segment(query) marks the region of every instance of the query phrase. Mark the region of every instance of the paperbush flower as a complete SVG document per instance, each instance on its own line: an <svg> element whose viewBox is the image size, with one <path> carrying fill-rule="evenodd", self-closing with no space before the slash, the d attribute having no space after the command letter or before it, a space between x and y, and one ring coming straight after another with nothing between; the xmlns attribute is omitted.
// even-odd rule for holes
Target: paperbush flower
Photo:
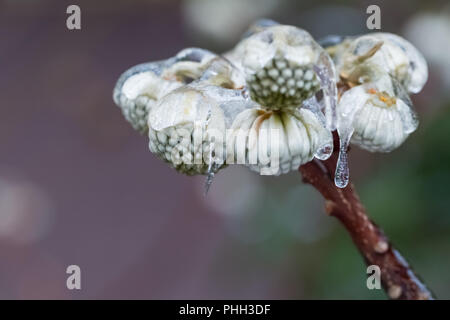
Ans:
<svg viewBox="0 0 450 320"><path fill-rule="evenodd" d="M316 93L320 88L318 78L313 70L313 66L317 63L320 54L325 52L312 38L306 31L290 26L273 25L242 40L228 57L244 70L246 80L252 99L266 108L276 110L295 109L301 106L302 102Z"/></svg>
<svg viewBox="0 0 450 320"><path fill-rule="evenodd" d="M357 86L345 92L341 98L338 107L339 120L338 125L338 129L341 135L351 134L351 142L356 144L362 148L372 152L389 152L401 145L406 139L410 133L416 130L418 123L417 117L412 108L411 102L407 94L402 86L389 76L384 77L375 82L371 82Z"/></svg>
<svg viewBox="0 0 450 320"><path fill-rule="evenodd" d="M320 157L327 157L332 149L331 132L326 129L320 103L313 98L322 85L324 93L323 105L329 108L336 105L336 91L334 81L320 83L319 72L334 74L334 69L329 70L331 59L306 31L294 27L260 23L255 25L259 30L254 30L224 58L201 49L188 49L165 61L137 66L126 72L117 83L114 97L116 102L122 109L126 118L139 131L149 131L149 149L182 173L191 174L202 174L214 172L224 166L225 162L243 164L263 174L276 174L285 173L312 159L316 153ZM243 148L238 148L241 139ZM263 161L267 156L270 161Z"/></svg>
<svg viewBox="0 0 450 320"><path fill-rule="evenodd" d="M210 148L217 150L222 150L224 141L210 143L210 131L213 130L225 131L225 124L223 110L217 105L216 101L203 92L194 88L189 89L184 87L169 94L151 111L149 119L149 147L151 152L153 152L180 172L191 175L206 173L211 160L209 156ZM170 114L177 115L170 119L161 119L161 115L170 117Z"/></svg>
<svg viewBox="0 0 450 320"><path fill-rule="evenodd" d="M419 52L406 40L398 36L387 33L375 33L366 35L344 39L339 43L327 49L333 58L340 78L340 83L344 89L337 107L338 121L337 127L341 141L341 154L337 165L336 184L341 187L345 186L348 180L348 169L345 152L349 142L353 143L364 149L373 152L389 152L401 145L406 139L418 127L418 121L410 99L408 93L416 93L420 91L427 80L428 72L425 60Z"/></svg>
<svg viewBox="0 0 450 320"><path fill-rule="evenodd" d="M148 130L147 123L149 110L153 107L160 98L171 91L200 77L203 72L206 65L216 55L206 50L191 48L183 50L171 59L141 64L131 68L121 75L115 87L113 97L114 101L121 109L127 121L139 132L144 133Z"/></svg>
<svg viewBox="0 0 450 320"><path fill-rule="evenodd" d="M328 49L335 62L338 73L343 80L353 84L373 82L382 77L387 73L394 78L405 88L407 92L414 93L420 92L427 80L428 74L428 70L426 62L421 53L410 43L404 39L396 35L389 33L372 33L370 34L346 39L338 45Z"/></svg>
<svg viewBox="0 0 450 320"><path fill-rule="evenodd" d="M240 148L245 148L246 162L252 170L267 175L276 175L298 169L300 165L310 161L316 156L320 158L326 158L332 150L333 144L331 132L319 121L314 113L306 108L290 111L273 112L258 108L243 110L236 118L231 128L231 134L227 140L228 146L228 158L232 155L239 154ZM239 144L239 137L243 143ZM249 137L244 140L240 137ZM239 162L239 158L234 161Z"/></svg>
<svg viewBox="0 0 450 320"><path fill-rule="evenodd" d="M338 107L339 123L338 128L342 135L353 133L351 142L367 150L375 152L389 152L397 147L417 128L418 122L407 92L416 93L421 90L427 79L427 66L423 57L409 42L398 36L387 33L374 33L367 35L346 39L342 43L328 49L335 61L338 73L343 83L351 88L342 95Z"/></svg>
<svg viewBox="0 0 450 320"><path fill-rule="evenodd" d="M191 175L215 172L224 166L225 150L225 135L227 123L232 116L230 112L234 109L247 107L246 91L242 90L244 83L239 73L231 64L222 58L217 56L208 64L203 73L198 79L169 93L159 100L156 106L151 110L148 118L149 136L149 149L180 172Z"/></svg>
<svg viewBox="0 0 450 320"><path fill-rule="evenodd" d="M341 141L335 181L337 186L345 187L348 180L346 149L350 141L371 152L388 152L396 148L416 129L418 122L408 95L420 91L426 81L427 69L425 61L419 52L407 41L395 35L383 33L376 33L357 37L339 38L324 50L305 30L290 26L280 25L270 20L261 20L251 26L242 39L232 50L220 56L204 49L186 49L168 60L143 64L132 68L121 76L114 91L114 100L121 108L126 119L140 132L148 132L150 150L181 173L190 174L207 174L211 177L220 169L229 164L242 164L261 174L277 175L291 171L314 158L327 159L333 150L332 131L337 128Z"/></svg>

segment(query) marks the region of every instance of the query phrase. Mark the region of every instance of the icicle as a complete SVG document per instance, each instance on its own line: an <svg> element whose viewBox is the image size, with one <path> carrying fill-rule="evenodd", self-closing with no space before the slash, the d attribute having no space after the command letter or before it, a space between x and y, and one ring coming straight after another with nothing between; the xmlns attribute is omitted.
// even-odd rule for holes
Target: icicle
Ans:
<svg viewBox="0 0 450 320"><path fill-rule="evenodd" d="M364 105L367 102L368 96L365 92L366 89L363 85L352 89L344 93L339 102L339 116L337 125L337 129L340 143L338 160L337 162L335 176L335 185L340 188L344 188L347 186L349 179L349 172L347 154L347 150L354 130L353 123L355 115Z"/></svg>
<svg viewBox="0 0 450 320"><path fill-rule="evenodd" d="M343 133L341 132L339 135L340 144L338 160L337 162L335 176L335 185L340 188L345 188L349 181L349 168L348 163L347 152L348 146L353 132L353 128Z"/></svg>
<svg viewBox="0 0 450 320"><path fill-rule="evenodd" d="M208 192L212 182L214 176L214 172L212 171L213 159L213 144L210 140L209 151L209 162L207 172L207 178L205 182L205 197ZM202 127L203 135L206 135L206 131L211 118L211 109L209 104L206 118L204 123Z"/></svg>
<svg viewBox="0 0 450 320"><path fill-rule="evenodd" d="M206 196L212 184L215 174L217 171L220 165L217 163L217 159L213 156L214 150L214 143L212 142L210 143L209 158L209 163L207 171L207 176L206 178L204 187L205 195Z"/></svg>
<svg viewBox="0 0 450 320"><path fill-rule="evenodd" d="M319 102L317 100L316 96L314 96L309 99L304 101L301 107L309 110L314 113L314 114L321 123L322 125L326 127L326 119L322 111L321 110L321 106ZM333 151L333 143L331 140L330 142L325 144L318 149L314 155L317 158L321 160L325 160L329 158L331 155Z"/></svg>
<svg viewBox="0 0 450 320"><path fill-rule="evenodd" d="M212 144L210 145L209 160L209 164L207 172L207 176L205 182L204 188L205 196L206 196L212 184L215 173L213 169L214 165L213 163L212 150Z"/></svg>
<svg viewBox="0 0 450 320"><path fill-rule="evenodd" d="M209 151L209 156L208 158L209 162L208 164L207 175L204 187L205 196L206 196L212 184L215 173L217 171L218 167L213 156L214 150L214 142L210 140ZM206 131L211 118L211 110L209 107L206 119L203 126L203 131L206 135Z"/></svg>
<svg viewBox="0 0 450 320"><path fill-rule="evenodd" d="M212 184L214 176L214 173L212 172L210 173L208 173L204 186L204 194L206 197L209 191L210 187Z"/></svg>
<svg viewBox="0 0 450 320"><path fill-rule="evenodd" d="M336 75L334 65L331 59L327 53L321 53L317 63L313 68L320 81L320 86L323 92L323 98L325 106L326 125L329 130L333 131L336 129L337 117L336 107L337 103L337 98Z"/></svg>

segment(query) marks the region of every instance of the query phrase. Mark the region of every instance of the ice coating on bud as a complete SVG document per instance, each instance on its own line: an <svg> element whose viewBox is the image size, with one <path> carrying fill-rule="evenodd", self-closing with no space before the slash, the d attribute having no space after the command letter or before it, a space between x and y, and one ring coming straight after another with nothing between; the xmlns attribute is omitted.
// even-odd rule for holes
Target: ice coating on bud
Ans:
<svg viewBox="0 0 450 320"><path fill-rule="evenodd" d="M356 37L351 37L326 48L335 63L342 84L350 89L343 93L337 107L338 121L337 127L340 140L340 149L335 178L335 182L338 187L343 187L347 186L349 176L346 151L350 142L362 148L372 152L390 152L402 144L406 139L418 127L418 120L413 108L408 93L416 93L420 91L426 82L428 75L427 65L422 55L406 40L398 36L388 33L372 33L367 35Z"/></svg>
<svg viewBox="0 0 450 320"><path fill-rule="evenodd" d="M244 164L252 170L264 175L277 175L287 173L293 170L297 170L299 166L313 159L316 154L321 154L322 150L330 150L325 147L332 146L332 135L310 109L300 109L293 111L284 111L278 112L253 108L241 112L234 121L227 139L227 162Z"/></svg>
<svg viewBox="0 0 450 320"><path fill-rule="evenodd" d="M330 56L326 52L322 52L319 57L318 62L314 65L314 69L319 79L320 84L323 94L323 108L326 119L325 122L328 129L332 131L336 130L337 116L336 110L337 106L337 88L336 84L337 80L337 76L333 62Z"/></svg>
<svg viewBox="0 0 450 320"><path fill-rule="evenodd" d="M295 109L301 106L302 102L312 96L320 87L320 83L313 70L308 67L290 67L286 59L278 58L277 60L273 60L257 73L247 77L247 82L252 99L262 105L270 109L278 110L287 109Z"/></svg>
<svg viewBox="0 0 450 320"><path fill-rule="evenodd" d="M333 127L333 113L331 109L335 109L336 99L336 77L333 64L328 55L313 39L309 33L296 27L269 23L266 25L256 24L247 35L227 57L240 68L244 71L248 88L252 99L264 108L274 110L293 110L301 107L303 102L312 97L318 90L323 89L325 97L324 101L327 112L330 118L328 121L329 127ZM325 77L332 80L326 82Z"/></svg>
<svg viewBox="0 0 450 320"><path fill-rule="evenodd" d="M172 90L182 86L180 82L164 80L157 73L162 67L163 63L150 63L134 67L122 75L117 84L114 90L114 100L116 105L120 107L125 118L133 127L136 130L143 134L147 129L147 118L149 110L154 106L159 97Z"/></svg>
<svg viewBox="0 0 450 320"><path fill-rule="evenodd" d="M428 78L428 70L426 62L422 55L413 45L403 38L393 34L387 33L373 33L353 38L349 38L336 46L327 49L332 55L334 59L341 78L355 84L375 81L386 73L390 75L403 85L408 92L417 93L421 90Z"/></svg>
<svg viewBox="0 0 450 320"><path fill-rule="evenodd" d="M351 142L366 150L373 152L390 152L402 144L406 139L418 126L418 120L408 96L401 85L396 82L396 80L387 76L375 83L370 83L355 87L345 92L342 97L338 105L338 113L339 117L338 126L338 131L340 136L343 141L347 140L347 136L351 135Z"/></svg>
<svg viewBox="0 0 450 320"><path fill-rule="evenodd" d="M322 111L323 107L317 100L315 96L314 96L304 102L302 108L305 109L310 110L320 122L322 125L328 129L327 123L328 117L327 119ZM329 158L333 152L333 141L329 141L329 142L322 145L316 152L314 156L320 160L325 160ZM335 114L336 120L338 115Z"/></svg>
<svg viewBox="0 0 450 320"><path fill-rule="evenodd" d="M205 187L207 192L215 173L224 166L225 156L225 141L226 127L229 127L236 114L247 108L254 107L254 102L248 99L248 94L245 88L244 76L225 58L217 57L209 61L201 76L196 80L171 92L160 99L149 115L148 122L150 142L149 141L150 150L167 162L178 171L189 175L198 174L204 174L208 175Z"/></svg>
<svg viewBox="0 0 450 320"><path fill-rule="evenodd" d="M252 24L249 27L245 33L243 34L242 39L245 39L251 36L268 28L276 25L280 25L279 23L273 20L264 18L256 21Z"/></svg>
<svg viewBox="0 0 450 320"><path fill-rule="evenodd" d="M245 89L245 75L232 65L229 61L222 57L216 57L209 62L206 67L203 74L199 79L198 82L205 85L215 86L219 88L236 89Z"/></svg>
<svg viewBox="0 0 450 320"><path fill-rule="evenodd" d="M216 55L206 50L194 48L189 48L181 51L175 57L162 61L152 62L138 65L131 68L121 75L114 89L113 96L116 105L120 107L125 118L134 128L141 133L145 133L148 129L147 124L147 118L150 110L160 98L173 90L178 88L199 78L203 73L208 64Z"/></svg>
<svg viewBox="0 0 450 320"><path fill-rule="evenodd" d="M167 162L179 172L190 175L211 173L212 167L216 171L223 167L224 157L224 143L225 121L223 112L219 106L219 102L203 91L187 86L176 90L163 97L151 111L149 115L149 147L151 151ZM213 152L215 162L214 166L210 164Z"/></svg>
<svg viewBox="0 0 450 320"><path fill-rule="evenodd" d="M408 62L407 73L403 79L399 78L398 81L406 88L408 92L413 93L417 93L421 91L426 82L428 78L428 69L426 61L422 54L408 41L401 37L397 35L389 33L376 33L375 36L383 40L387 44L391 44L388 46L386 46L387 50L395 46L401 49L404 55L406 55Z"/></svg>

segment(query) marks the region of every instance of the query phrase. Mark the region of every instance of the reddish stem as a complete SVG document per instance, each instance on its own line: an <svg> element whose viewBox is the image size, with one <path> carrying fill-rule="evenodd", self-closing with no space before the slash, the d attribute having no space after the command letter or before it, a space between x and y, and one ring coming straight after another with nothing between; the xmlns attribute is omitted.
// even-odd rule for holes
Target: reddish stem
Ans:
<svg viewBox="0 0 450 320"><path fill-rule="evenodd" d="M344 226L350 235L354 243L362 255L367 265L378 265L381 271L381 282L386 292L391 299L419 300L428 300L433 299L432 294L415 274L407 262L392 245L379 227L370 220L351 182L346 188L340 189L334 185L334 175L338 154L338 140L335 132L335 150L330 158L324 161L314 160L301 166L299 170L302 174L304 182L310 184L318 190L326 200L325 209L328 214L337 218Z"/></svg>

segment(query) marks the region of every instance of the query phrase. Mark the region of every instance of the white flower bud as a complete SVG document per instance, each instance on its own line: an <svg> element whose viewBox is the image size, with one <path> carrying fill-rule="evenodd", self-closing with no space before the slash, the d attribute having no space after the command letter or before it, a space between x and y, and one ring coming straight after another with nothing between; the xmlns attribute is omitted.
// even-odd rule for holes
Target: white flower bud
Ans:
<svg viewBox="0 0 450 320"><path fill-rule="evenodd" d="M216 166L212 169L216 171L222 167L224 162L225 124L224 114L217 101L206 92L187 86L176 90L163 97L154 108L150 111L148 124L149 128L149 149L181 173L191 175L208 173L210 162L214 161Z"/></svg>
<svg viewBox="0 0 450 320"><path fill-rule="evenodd" d="M295 111L269 111L256 108L252 108L241 112L233 122L227 141L227 163L245 164L252 170L264 175L277 175L286 173L292 170L297 170L300 165L312 160L316 154L331 153L333 146L332 135L317 118L312 111L303 108Z"/></svg>
<svg viewBox="0 0 450 320"><path fill-rule="evenodd" d="M149 111L156 103L163 96L175 89L200 77L209 62L216 56L210 52L202 49L189 48L183 50L174 57L163 61L154 62L138 65L125 72L119 79L115 87L113 95L114 101L121 109L127 121L130 122L134 129L142 133L146 132L147 128L147 120Z"/></svg>
<svg viewBox="0 0 450 320"><path fill-rule="evenodd" d="M393 56L393 52L396 52L391 48L396 47L401 49L402 55L406 56L407 61L406 71L400 71L400 74L395 78L411 93L417 93L421 91L428 78L428 69L426 61L422 54L409 42L403 38L397 35L389 33L376 33L375 36L381 38L387 46L381 50L392 51L392 53L386 53L386 57ZM398 69L400 65L396 65L394 70Z"/></svg>
<svg viewBox="0 0 450 320"><path fill-rule="evenodd" d="M302 102L309 98L320 89L320 81L313 67L321 62L321 55L329 55L316 43L308 32L292 26L278 25L272 22L265 25L258 25L250 30L248 37L242 40L232 52L228 53L227 57L240 68L244 71L248 88L252 99L265 108L275 110L289 109L293 110L301 106Z"/></svg>
<svg viewBox="0 0 450 320"><path fill-rule="evenodd" d="M370 34L348 39L341 44L329 50L334 52L334 57L337 65L337 69L342 78L355 84L367 82L373 82L387 73L393 77L411 93L418 93L427 81L428 74L428 70L426 62L421 53L410 43L404 39L396 35L388 33L372 33Z"/></svg>
<svg viewBox="0 0 450 320"><path fill-rule="evenodd" d="M401 85L395 83L395 80L390 81L390 77L387 76L378 82L361 85L350 89L343 94L338 105L338 129L340 136L343 141L347 140L347 136L351 136L351 143L355 144L362 148L372 152L389 152L401 145L412 132L415 131L418 125L418 121L408 96Z"/></svg>

